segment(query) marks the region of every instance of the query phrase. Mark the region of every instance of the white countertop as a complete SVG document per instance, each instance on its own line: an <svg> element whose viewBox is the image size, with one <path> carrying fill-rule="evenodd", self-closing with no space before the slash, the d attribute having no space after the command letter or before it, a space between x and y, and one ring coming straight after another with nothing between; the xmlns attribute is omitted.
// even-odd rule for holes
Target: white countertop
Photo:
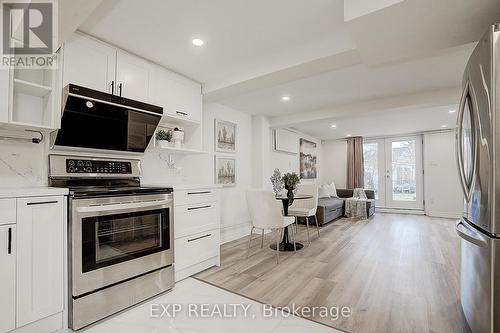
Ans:
<svg viewBox="0 0 500 333"><path fill-rule="evenodd" d="M68 195L69 192L67 188L45 187L18 187L14 188L0 188L0 198L7 198L24 197L45 196Z"/></svg>

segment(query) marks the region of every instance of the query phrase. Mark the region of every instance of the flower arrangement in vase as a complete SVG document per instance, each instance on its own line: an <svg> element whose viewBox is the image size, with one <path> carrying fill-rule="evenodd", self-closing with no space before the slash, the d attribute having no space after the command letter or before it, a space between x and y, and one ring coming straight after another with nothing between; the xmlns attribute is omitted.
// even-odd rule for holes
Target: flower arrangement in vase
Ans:
<svg viewBox="0 0 500 333"><path fill-rule="evenodd" d="M300 182L300 179L297 173L293 172L291 173L285 173L282 178L285 188L287 191L287 195L290 199L294 197L294 191L296 187Z"/></svg>

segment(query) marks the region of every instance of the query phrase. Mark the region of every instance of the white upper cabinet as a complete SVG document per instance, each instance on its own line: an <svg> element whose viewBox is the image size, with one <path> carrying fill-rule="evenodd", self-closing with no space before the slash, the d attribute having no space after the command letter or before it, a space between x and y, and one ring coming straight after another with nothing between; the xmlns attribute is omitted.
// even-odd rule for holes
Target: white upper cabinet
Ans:
<svg viewBox="0 0 500 333"><path fill-rule="evenodd" d="M201 85L182 76L172 72L157 65L151 74L150 93L150 99L152 104L158 105L164 107L164 114L175 116L201 122L202 99L201 90Z"/></svg>
<svg viewBox="0 0 500 333"><path fill-rule="evenodd" d="M115 79L116 59L116 49L89 37L78 34L74 34L72 39L64 45L63 87L70 83L78 85L103 92L112 93L112 84Z"/></svg>
<svg viewBox="0 0 500 333"><path fill-rule="evenodd" d="M63 196L56 196L52 197L43 197L21 198L17 199L17 312L17 327L36 321L63 310L63 289L64 283L63 279L64 257L64 212Z"/></svg>
<svg viewBox="0 0 500 333"><path fill-rule="evenodd" d="M118 50L117 55L116 75L117 89L114 93L120 96L148 103L150 102L149 97L150 73L152 68L152 64L140 58Z"/></svg>
<svg viewBox="0 0 500 333"><path fill-rule="evenodd" d="M15 245L16 236L15 232L16 228L16 224L13 224L0 226L0 283L0 333L8 332L15 328L16 320L15 306L16 302L16 243Z"/></svg>

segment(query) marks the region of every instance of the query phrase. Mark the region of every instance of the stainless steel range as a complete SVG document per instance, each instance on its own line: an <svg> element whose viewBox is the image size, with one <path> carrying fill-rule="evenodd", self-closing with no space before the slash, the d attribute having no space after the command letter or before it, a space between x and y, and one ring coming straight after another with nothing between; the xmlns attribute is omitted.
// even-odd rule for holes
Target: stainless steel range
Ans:
<svg viewBox="0 0 500 333"><path fill-rule="evenodd" d="M141 166L139 160L115 159L104 159L58 155L49 155L49 186L66 187L70 190L68 210L69 229L69 324L71 328L77 330L119 311L172 288L174 284L173 221L173 188L140 187Z"/></svg>

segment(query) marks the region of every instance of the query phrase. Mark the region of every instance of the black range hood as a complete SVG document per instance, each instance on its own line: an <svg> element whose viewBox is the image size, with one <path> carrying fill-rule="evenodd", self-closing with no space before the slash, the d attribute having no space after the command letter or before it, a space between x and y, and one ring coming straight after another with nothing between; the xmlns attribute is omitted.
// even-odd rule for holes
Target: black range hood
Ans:
<svg viewBox="0 0 500 333"><path fill-rule="evenodd" d="M163 108L149 104L98 91L75 85L70 84L64 88L63 105L63 110L60 129L53 136L53 147L64 147L105 150L125 152L136 152L143 153L154 135L155 131L163 113Z"/></svg>

